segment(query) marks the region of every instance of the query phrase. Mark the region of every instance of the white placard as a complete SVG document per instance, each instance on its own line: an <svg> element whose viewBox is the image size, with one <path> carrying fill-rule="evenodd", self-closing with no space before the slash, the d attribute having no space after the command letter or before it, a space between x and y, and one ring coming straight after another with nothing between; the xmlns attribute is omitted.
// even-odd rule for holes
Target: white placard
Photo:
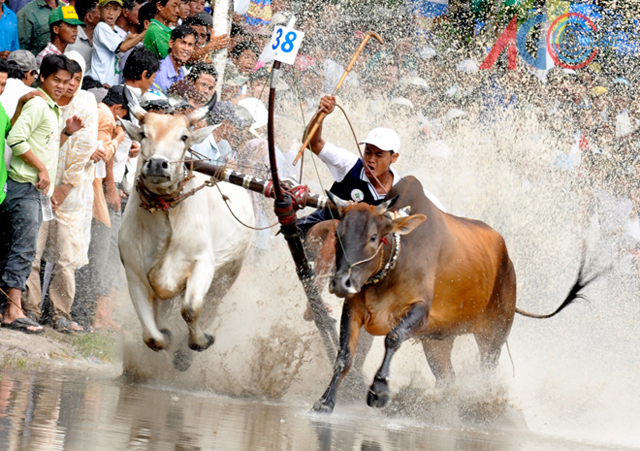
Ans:
<svg viewBox="0 0 640 451"><path fill-rule="evenodd" d="M271 40L267 45L262 54L261 58L272 59L288 64L293 64L297 55L299 48L304 37L304 32L299 31L288 27L277 26L274 30Z"/></svg>

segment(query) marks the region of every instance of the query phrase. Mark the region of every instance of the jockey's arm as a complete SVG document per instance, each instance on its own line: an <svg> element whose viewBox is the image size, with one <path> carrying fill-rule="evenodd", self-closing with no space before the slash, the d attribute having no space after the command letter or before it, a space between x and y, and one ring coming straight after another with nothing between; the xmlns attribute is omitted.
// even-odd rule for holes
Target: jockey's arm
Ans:
<svg viewBox="0 0 640 451"><path fill-rule="evenodd" d="M318 121L317 119L310 122L305 131L302 139L305 141L308 133L310 132L316 122L320 123L316 131L310 139L310 146L313 153L317 155L322 151L326 142L322 138L322 125L324 117ZM334 111L336 103L334 96L325 96L321 98L318 114L322 112L327 115L332 113Z"/></svg>

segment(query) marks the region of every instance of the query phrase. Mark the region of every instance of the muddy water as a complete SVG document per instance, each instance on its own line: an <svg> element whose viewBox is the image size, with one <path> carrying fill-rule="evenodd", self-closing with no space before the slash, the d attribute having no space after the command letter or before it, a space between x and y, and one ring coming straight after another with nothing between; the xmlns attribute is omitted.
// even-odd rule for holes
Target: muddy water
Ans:
<svg viewBox="0 0 640 451"><path fill-rule="evenodd" d="M512 450L572 450L625 449L541 437L528 432L525 426L517 420L518 414L507 410L502 417L479 423L472 420L455 427L443 427L411 417L372 410L364 406L342 405L330 416L309 415L307 401L280 403L263 402L257 399L223 397L210 392L194 391L178 391L166 388L126 384L119 379L105 378L98 371L36 372L4 370L0 375L0 449L38 451L61 450L383 450L460 450L489 451Z"/></svg>

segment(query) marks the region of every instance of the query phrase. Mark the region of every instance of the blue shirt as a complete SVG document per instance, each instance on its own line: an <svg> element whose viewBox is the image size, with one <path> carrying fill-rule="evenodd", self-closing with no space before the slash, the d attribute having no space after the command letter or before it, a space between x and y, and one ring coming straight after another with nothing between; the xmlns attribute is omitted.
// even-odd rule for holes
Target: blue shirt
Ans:
<svg viewBox="0 0 640 451"><path fill-rule="evenodd" d="M155 77L154 85L161 90L166 93L173 83L184 79L184 68L180 66L178 74L176 73L170 54L161 61L159 69Z"/></svg>
<svg viewBox="0 0 640 451"><path fill-rule="evenodd" d="M3 11L2 17L0 17L0 51L4 51L8 50L12 52L20 49L18 35L18 23L16 14L4 4L2 5Z"/></svg>

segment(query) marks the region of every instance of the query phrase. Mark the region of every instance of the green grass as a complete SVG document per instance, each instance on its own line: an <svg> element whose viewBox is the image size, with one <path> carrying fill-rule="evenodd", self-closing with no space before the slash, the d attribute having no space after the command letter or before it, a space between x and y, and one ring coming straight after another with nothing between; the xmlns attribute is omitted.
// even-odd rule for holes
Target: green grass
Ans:
<svg viewBox="0 0 640 451"><path fill-rule="evenodd" d="M76 352L87 358L92 355L103 361L112 362L117 358L117 342L115 334L107 332L97 332L93 334L74 334L70 336L71 339L70 344L74 347Z"/></svg>

